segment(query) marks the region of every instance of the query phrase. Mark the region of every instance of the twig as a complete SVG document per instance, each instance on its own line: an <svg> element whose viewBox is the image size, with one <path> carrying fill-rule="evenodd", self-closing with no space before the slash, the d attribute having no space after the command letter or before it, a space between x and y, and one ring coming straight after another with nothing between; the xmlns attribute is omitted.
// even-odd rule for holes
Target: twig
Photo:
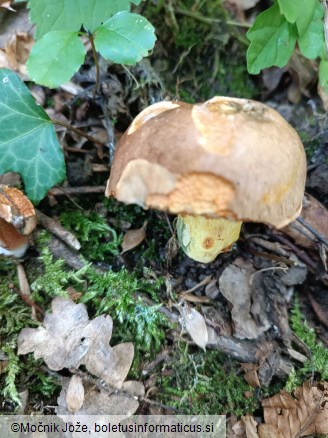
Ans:
<svg viewBox="0 0 328 438"><path fill-rule="evenodd" d="M77 128L71 125L61 121L53 119L51 119L51 122L54 124L62 126L69 130L70 130L81 136L94 143L102 145L105 144L94 137L89 135Z"/></svg>
<svg viewBox="0 0 328 438"><path fill-rule="evenodd" d="M181 291L179 295L184 294L189 294L193 292L201 287L206 285L210 283L212 280L212 276L207 276L200 282L193 287L185 291Z"/></svg>
<svg viewBox="0 0 328 438"><path fill-rule="evenodd" d="M221 19L212 18L203 16L203 15L186 10L179 8L178 8L174 11L178 14L186 16L194 19L206 24L221 23L223 23ZM250 28L251 26L250 24L246 23L242 23L232 20L226 20L225 23L229 25L232 25L237 27L241 27Z"/></svg>
<svg viewBox="0 0 328 438"><path fill-rule="evenodd" d="M313 270L315 270L317 265L316 264L308 255L305 251L300 249L294 244L286 238L283 236L273 231L271 231L271 235L277 240L291 249L295 254L298 258L299 258L308 266Z"/></svg>
<svg viewBox="0 0 328 438"><path fill-rule="evenodd" d="M75 236L67 230L59 223L53 219L47 216L40 211L36 209L36 215L39 223L51 233L67 244L68 247L76 251L77 251L81 248L81 244Z"/></svg>
<svg viewBox="0 0 328 438"><path fill-rule="evenodd" d="M80 187L54 187L50 189L48 193L53 196L70 195L74 195L94 193L104 193L106 188L105 186L82 186Z"/></svg>
<svg viewBox="0 0 328 438"><path fill-rule="evenodd" d="M295 220L298 222L315 236L320 242L324 244L328 247L328 240L320 233L304 220L303 218L299 217Z"/></svg>
<svg viewBox="0 0 328 438"><path fill-rule="evenodd" d="M17 265L17 275L19 284L19 288L21 293L20 295L24 300L25 302L29 301L29 305L31 306L32 315L32 319L37 320L36 311L36 306L34 302L32 301L31 297L31 293L27 277L23 266L20 262Z"/></svg>

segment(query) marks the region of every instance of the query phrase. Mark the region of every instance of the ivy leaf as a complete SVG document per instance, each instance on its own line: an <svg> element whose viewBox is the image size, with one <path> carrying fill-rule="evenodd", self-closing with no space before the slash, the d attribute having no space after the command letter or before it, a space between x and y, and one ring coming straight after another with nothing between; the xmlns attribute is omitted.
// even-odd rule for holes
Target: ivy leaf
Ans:
<svg viewBox="0 0 328 438"><path fill-rule="evenodd" d="M82 25L88 30L92 32L108 18L120 11L130 10L130 0L38 0L29 0L28 6L30 10L30 18L32 22L36 24L36 38L38 39L48 32L53 30L74 31L79 31Z"/></svg>
<svg viewBox="0 0 328 438"><path fill-rule="evenodd" d="M60 31L50 31L39 40L33 46L27 63L27 67L30 78L35 82L49 87L54 88L69 80L78 69L84 61L85 55L85 49L83 44L76 32Z"/></svg>
<svg viewBox="0 0 328 438"><path fill-rule="evenodd" d="M148 55L148 51L153 48L156 40L153 26L143 17L137 14L126 12L120 12L108 20L96 30L95 43L96 48L104 58L119 64L125 64L132 65L141 60L143 57Z"/></svg>
<svg viewBox="0 0 328 438"><path fill-rule="evenodd" d="M324 42L324 30L323 19L324 11L322 5L318 3L316 6L312 20L309 26L306 30L306 32L299 36L298 41L299 47L301 51L304 56L310 59L314 59L319 56L322 46Z"/></svg>
<svg viewBox="0 0 328 438"><path fill-rule="evenodd" d="M247 67L250 74L258 74L261 69L273 66L282 67L286 65L293 52L295 46L297 34L296 27L287 22L284 16L280 14L278 4L275 4L265 11L258 15L253 25L247 33L247 36L251 43L247 51Z"/></svg>
<svg viewBox="0 0 328 438"><path fill-rule="evenodd" d="M0 104L0 174L11 171L20 173L23 179L28 197L34 202L40 201L51 187L64 179L65 175L65 165L62 150L57 138L54 127L48 116L41 107L37 105L28 89L16 74L6 69L0 69L0 93L1 97Z"/></svg>
<svg viewBox="0 0 328 438"><path fill-rule="evenodd" d="M327 94L328 92L328 59L324 58L322 58L320 62L319 69L319 80L320 84L324 89Z"/></svg>

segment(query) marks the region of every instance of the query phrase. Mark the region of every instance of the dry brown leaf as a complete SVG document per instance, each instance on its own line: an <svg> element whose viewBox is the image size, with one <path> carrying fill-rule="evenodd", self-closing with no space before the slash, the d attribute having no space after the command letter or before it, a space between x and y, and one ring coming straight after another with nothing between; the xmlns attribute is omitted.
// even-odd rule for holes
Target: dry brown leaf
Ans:
<svg viewBox="0 0 328 438"><path fill-rule="evenodd" d="M82 406L84 401L84 388L82 383L82 379L79 376L73 375L69 382L66 395L66 399L67 409L72 413L74 413L81 409Z"/></svg>
<svg viewBox="0 0 328 438"><path fill-rule="evenodd" d="M235 336L242 339L246 338L250 339L258 337L262 333L266 331L270 327L271 323L262 314L262 318L259 324L254 320L251 313L252 309L252 295L251 278L256 272L250 263L238 257L234 262L225 268L219 279L219 283L220 291L228 301L230 301L233 306L231 314L234 324Z"/></svg>
<svg viewBox="0 0 328 438"><path fill-rule="evenodd" d="M308 224L318 232L325 238L328 239L328 211L321 203L308 194L303 197L303 208L300 217ZM298 222L294 221L292 223L282 229L282 231L292 238L299 245L311 249L316 249L316 239L311 232ZM301 231L297 231L298 228Z"/></svg>
<svg viewBox="0 0 328 438"><path fill-rule="evenodd" d="M294 391L294 397L284 390L270 398L262 400L262 405L264 409L264 414L265 424L276 427L284 438L295 438L296 434L301 437L311 434L319 435L320 434L328 434L328 382L320 382L313 386L308 381ZM264 432L266 428L262 428ZM269 435L261 435L264 437Z"/></svg>
<svg viewBox="0 0 328 438"><path fill-rule="evenodd" d="M0 67L4 67L9 68L12 70L17 71L24 75L27 75L26 63L31 49L34 43L34 38L26 32L17 32L11 36L6 45L4 49L0 49Z"/></svg>
<svg viewBox="0 0 328 438"><path fill-rule="evenodd" d="M72 415L67 404L67 395L69 388L70 382L68 378L62 378L62 389L57 401L58 405L56 408L57 415L67 421L75 422L75 416L86 415L84 416L93 415L91 416L97 415L99 418L99 422L105 423L106 419L105 416L112 415L116 416L115 421L118 422L123 419L134 414L139 407L139 403L136 397L128 394L112 392L112 394L107 388L106 391L95 389L94 385L87 382L83 382L85 396L84 398L83 405ZM82 438L90 436L88 433L72 433L73 438ZM136 387L134 383L142 384L138 382L130 382L132 383L131 387ZM104 436L99 432L100 437L110 436L106 433ZM84 417L84 422L88 423L88 418ZM118 438L125 436L121 434L117 434ZM92 428L93 424L90 424L90 431ZM91 421L94 423L94 417Z"/></svg>
<svg viewBox="0 0 328 438"><path fill-rule="evenodd" d="M246 433L246 437L249 438L259 438L257 431L257 423L253 417L249 415L247 415L241 417L241 420L244 425Z"/></svg>
<svg viewBox="0 0 328 438"><path fill-rule="evenodd" d="M278 430L276 426L264 424L260 424L258 427L258 432L259 438L285 438L283 434Z"/></svg>
<svg viewBox="0 0 328 438"><path fill-rule="evenodd" d="M132 343L119 344L113 348L109 346L112 332L112 320L109 315L101 315L90 321L84 304L75 304L72 300L58 297L52 301L52 312L46 315L42 326L35 329L27 328L22 330L18 338L18 354L26 354L33 351L36 358L43 358L50 369L57 370L64 368L77 368L81 365L85 365L88 370L108 384L120 388L125 379L133 359L134 351Z"/></svg>
<svg viewBox="0 0 328 438"><path fill-rule="evenodd" d="M146 221L140 229L138 229L130 230L126 232L123 238L121 255L122 254L133 249L142 243L146 236L146 229L147 223Z"/></svg>
<svg viewBox="0 0 328 438"><path fill-rule="evenodd" d="M316 61L305 58L300 52L294 51L294 52L288 63L287 68L291 74L293 79L291 85L288 89L288 99L293 103L298 103L300 99L302 94L310 98L311 93L310 90L317 80L318 74L318 69L316 63Z"/></svg>
<svg viewBox="0 0 328 438"><path fill-rule="evenodd" d="M255 388L261 386L257 372L259 368L259 366L255 364L248 363L245 363L241 364L241 367L245 372L244 378L247 383L251 386Z"/></svg>
<svg viewBox="0 0 328 438"><path fill-rule="evenodd" d="M184 302L182 302L179 307L182 323L182 325L187 331L196 345L205 350L205 348L208 342L208 333L206 323L204 317L195 309Z"/></svg>

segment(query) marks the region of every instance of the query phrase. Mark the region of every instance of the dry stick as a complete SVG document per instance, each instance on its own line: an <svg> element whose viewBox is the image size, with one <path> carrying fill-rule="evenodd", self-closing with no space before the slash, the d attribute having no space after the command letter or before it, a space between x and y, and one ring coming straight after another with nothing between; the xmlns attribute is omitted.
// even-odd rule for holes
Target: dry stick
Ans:
<svg viewBox="0 0 328 438"><path fill-rule="evenodd" d="M101 391L105 392L109 396L113 394L119 394L130 398L137 399L146 403L163 408L168 410L177 411L177 409L173 407L165 405L160 402L154 401L143 396L137 395L137 396L130 393L121 389L118 389L114 387L102 380L94 377L83 371L79 369L73 368L69 370L74 374L79 376L83 380L93 384ZM61 376L58 374L59 378Z"/></svg>
<svg viewBox="0 0 328 438"><path fill-rule="evenodd" d="M299 217L295 220L298 222L309 231L322 243L328 247L328 240L321 234L303 219L304 218Z"/></svg>
<svg viewBox="0 0 328 438"><path fill-rule="evenodd" d="M51 119L51 122L54 124L62 126L69 130L70 130L81 136L94 143L102 145L105 144L94 137L87 134L79 129L74 127L71 125L61 121L53 119Z"/></svg>
<svg viewBox="0 0 328 438"><path fill-rule="evenodd" d="M310 258L306 252L300 249L294 244L286 238L280 234L277 233L273 231L271 231L271 235L277 240L281 243L289 247L296 255L298 257L307 265L313 270L315 270L317 266L315 262Z"/></svg>
<svg viewBox="0 0 328 438"><path fill-rule="evenodd" d="M67 230L59 223L53 219L47 216L40 211L36 209L36 215L39 223L51 233L67 244L68 247L76 251L77 251L81 248L81 244L75 236Z"/></svg>
<svg viewBox="0 0 328 438"><path fill-rule="evenodd" d="M93 193L104 193L106 188L105 186L83 186L79 187L65 187L67 188L55 187L51 188L48 192L48 194L53 196L70 195L86 194Z"/></svg>

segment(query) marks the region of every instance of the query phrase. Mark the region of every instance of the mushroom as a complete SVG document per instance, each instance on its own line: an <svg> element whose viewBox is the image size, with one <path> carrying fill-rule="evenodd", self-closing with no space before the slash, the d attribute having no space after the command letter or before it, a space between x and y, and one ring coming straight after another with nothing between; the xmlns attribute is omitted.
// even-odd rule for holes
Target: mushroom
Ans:
<svg viewBox="0 0 328 438"><path fill-rule="evenodd" d="M159 102L147 108L138 115L118 143L105 194L127 204L135 203L145 208L154 208L178 215L177 228L179 242L186 254L195 260L206 263L215 259L218 254L232 245L238 238L242 222L261 222L279 228L286 225L297 217L301 211L306 175L306 160L303 146L295 130L273 109L257 101L226 97L214 97L205 103L191 104L175 101Z"/></svg>
<svg viewBox="0 0 328 438"><path fill-rule="evenodd" d="M0 255L20 257L23 256L28 246L28 235L32 232L36 225L36 217L34 208L32 204L19 189L0 184Z"/></svg>

